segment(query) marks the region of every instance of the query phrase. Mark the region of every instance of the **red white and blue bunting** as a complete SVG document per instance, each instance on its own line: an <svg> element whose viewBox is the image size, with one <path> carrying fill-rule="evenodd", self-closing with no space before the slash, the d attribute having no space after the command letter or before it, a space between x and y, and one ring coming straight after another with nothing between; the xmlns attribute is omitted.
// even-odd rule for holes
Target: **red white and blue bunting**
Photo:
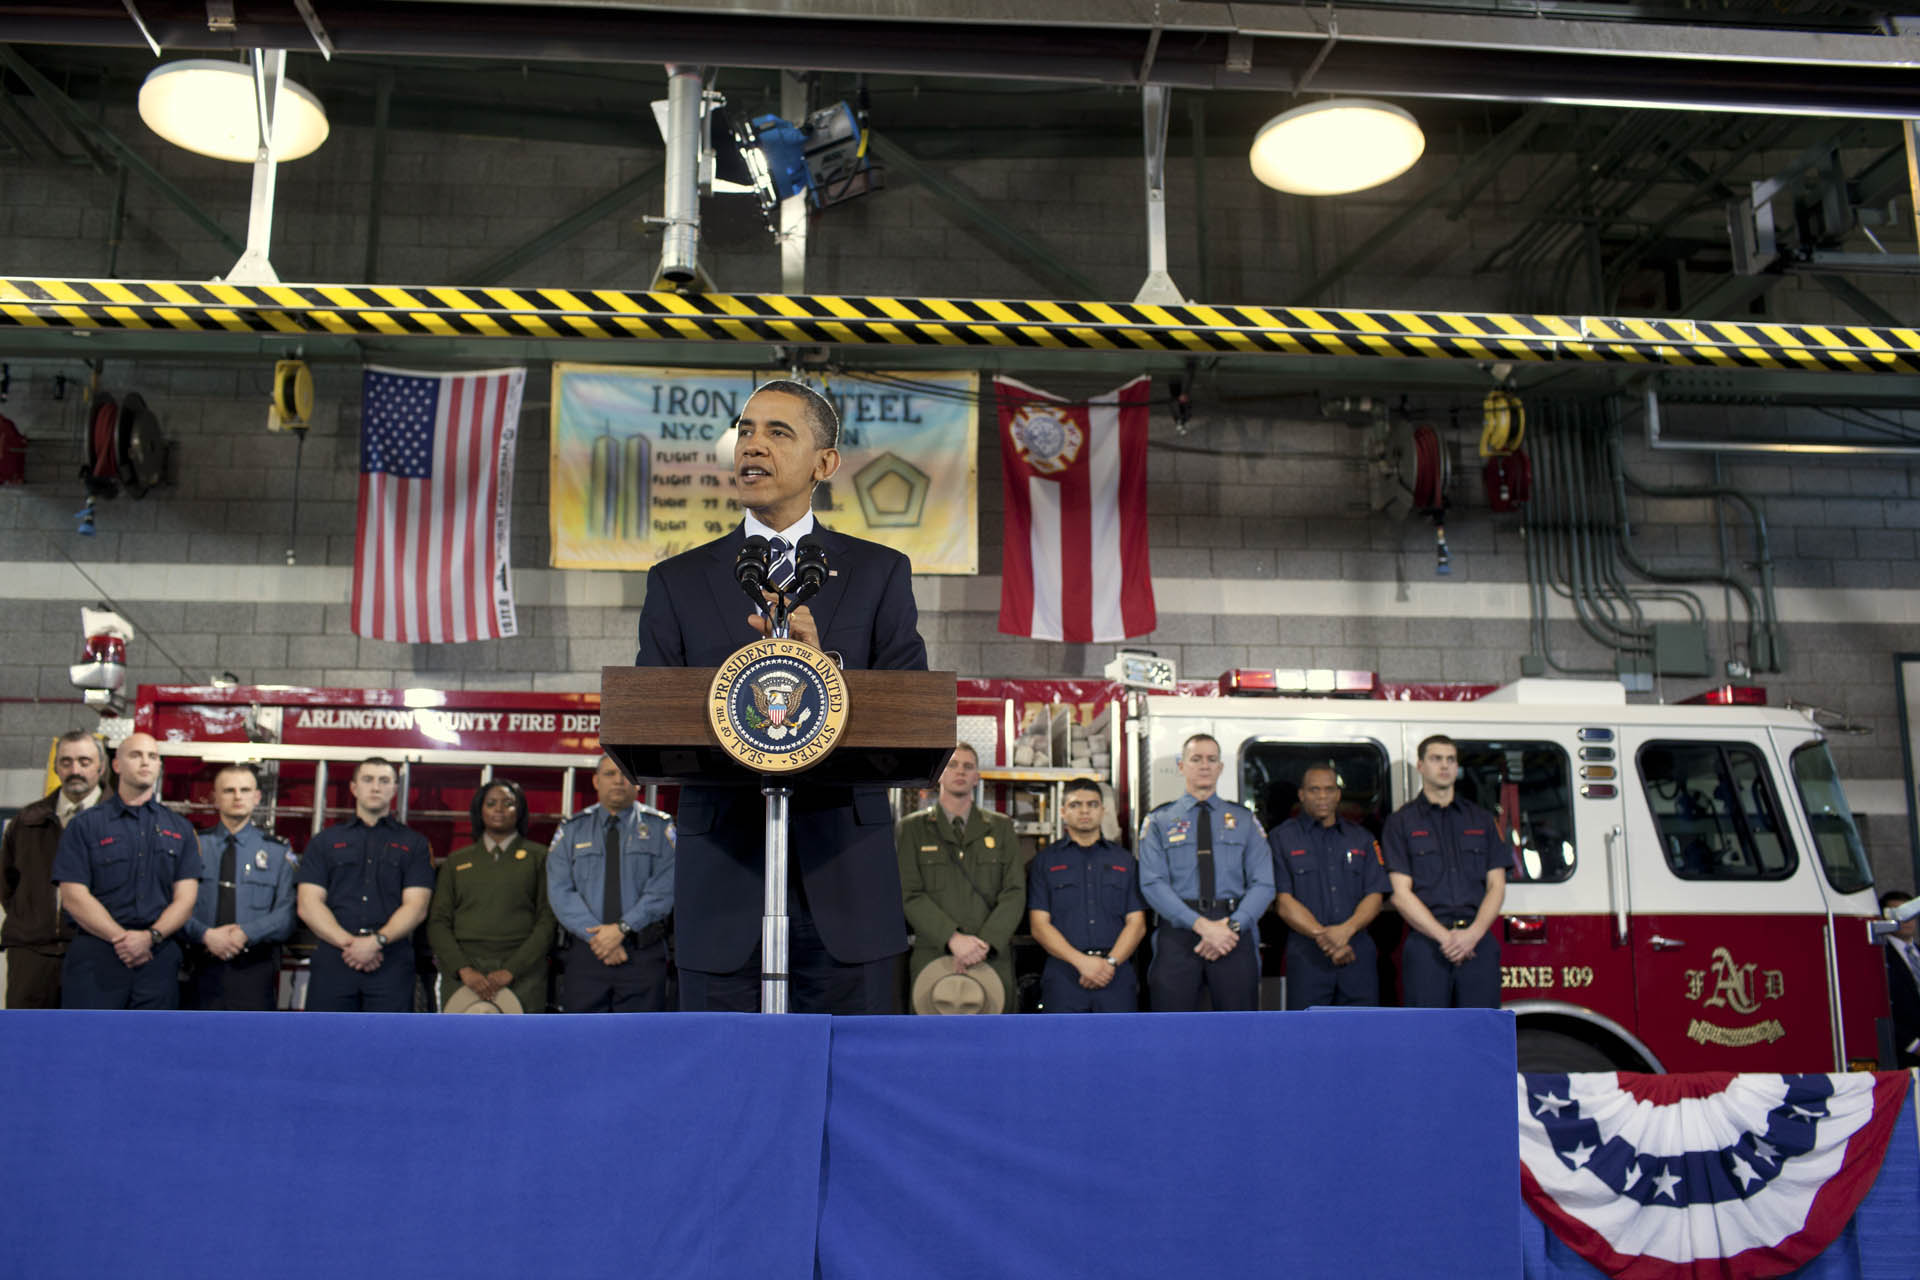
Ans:
<svg viewBox="0 0 1920 1280"><path fill-rule="evenodd" d="M1615 1073L1521 1075L1518 1079L1523 1194L1531 1209L1563 1242L1598 1269L1622 1280L1741 1280L1782 1275L1816 1256L1839 1235L1875 1180L1911 1079L1906 1072L1871 1075L1780 1075L1713 1073L1667 1076Z"/></svg>

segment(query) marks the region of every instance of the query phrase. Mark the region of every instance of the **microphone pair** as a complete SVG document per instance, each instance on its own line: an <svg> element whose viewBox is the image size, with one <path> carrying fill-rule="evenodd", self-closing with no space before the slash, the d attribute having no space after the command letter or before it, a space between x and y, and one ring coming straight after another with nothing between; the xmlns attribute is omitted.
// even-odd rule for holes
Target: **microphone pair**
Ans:
<svg viewBox="0 0 1920 1280"><path fill-rule="evenodd" d="M785 592L787 609L795 608L814 596L824 584L828 573L827 558L823 547L811 534L800 539L795 548L795 575L791 586ZM767 580L774 563L773 550L767 538L756 535L747 538L736 557L734 576L744 593L758 605L764 605L762 593L769 588Z"/></svg>

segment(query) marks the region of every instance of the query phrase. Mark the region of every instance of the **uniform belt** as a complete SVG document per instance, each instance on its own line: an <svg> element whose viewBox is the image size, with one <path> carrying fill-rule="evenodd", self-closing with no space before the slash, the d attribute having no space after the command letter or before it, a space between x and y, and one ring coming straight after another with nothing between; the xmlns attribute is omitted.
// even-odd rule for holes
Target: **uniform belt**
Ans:
<svg viewBox="0 0 1920 1280"><path fill-rule="evenodd" d="M1240 898L1222 898L1209 900L1183 900L1186 906L1210 918L1217 914L1231 914L1238 907Z"/></svg>
<svg viewBox="0 0 1920 1280"><path fill-rule="evenodd" d="M1451 929L1465 928L1471 926L1474 922L1472 917L1445 916L1439 918L1440 923Z"/></svg>
<svg viewBox="0 0 1920 1280"><path fill-rule="evenodd" d="M1110 952L1106 949L1094 948L1083 948L1083 953L1092 956L1104 958L1108 956Z"/></svg>

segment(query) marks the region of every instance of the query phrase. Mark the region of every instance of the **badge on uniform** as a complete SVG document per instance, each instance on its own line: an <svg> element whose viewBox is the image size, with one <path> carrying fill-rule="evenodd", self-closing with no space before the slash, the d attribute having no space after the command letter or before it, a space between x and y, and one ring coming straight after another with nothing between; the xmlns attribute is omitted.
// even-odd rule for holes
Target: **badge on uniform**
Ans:
<svg viewBox="0 0 1920 1280"><path fill-rule="evenodd" d="M638 823L637 834L637 838L643 840L647 838L649 833L647 825L644 821Z"/></svg>
<svg viewBox="0 0 1920 1280"><path fill-rule="evenodd" d="M940 846L936 845L924 845L920 846L920 852L936 852Z"/></svg>
<svg viewBox="0 0 1920 1280"><path fill-rule="evenodd" d="M1185 841L1192 826L1189 820L1178 820L1169 824L1165 836L1169 843Z"/></svg>
<svg viewBox="0 0 1920 1280"><path fill-rule="evenodd" d="M254 861L256 868L263 871L268 868L268 861L266 852L264 848L256 852Z"/></svg>
<svg viewBox="0 0 1920 1280"><path fill-rule="evenodd" d="M515 860L524 860L527 856L527 851L523 848L515 850Z"/></svg>
<svg viewBox="0 0 1920 1280"><path fill-rule="evenodd" d="M1237 823L1236 815L1230 811L1223 812L1223 825L1225 830L1235 830Z"/></svg>
<svg viewBox="0 0 1920 1280"><path fill-rule="evenodd" d="M989 835L984 840L985 847L992 850L996 845L995 838Z"/></svg>
<svg viewBox="0 0 1920 1280"><path fill-rule="evenodd" d="M454 870L457 872L469 869L473 866L473 862L467 862L469 863L456 864Z"/></svg>

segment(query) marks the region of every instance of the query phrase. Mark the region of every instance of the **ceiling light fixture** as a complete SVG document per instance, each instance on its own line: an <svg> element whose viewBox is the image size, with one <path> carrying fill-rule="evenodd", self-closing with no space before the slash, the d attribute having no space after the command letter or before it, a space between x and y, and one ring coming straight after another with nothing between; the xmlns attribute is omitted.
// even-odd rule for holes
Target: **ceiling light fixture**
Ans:
<svg viewBox="0 0 1920 1280"><path fill-rule="evenodd" d="M245 63L210 60L186 60L161 65L147 75L137 99L141 119L158 135L185 150L227 161L251 164L257 159L260 137L253 71ZM330 130L325 113L316 96L293 80L283 80L277 107L274 154L277 161L290 161L309 155L325 142Z"/></svg>
<svg viewBox="0 0 1920 1280"><path fill-rule="evenodd" d="M1376 100L1349 98L1316 102L1294 108L1271 119L1257 132L1249 155L1254 176L1263 184L1291 194L1318 196L1345 194L1378 186L1406 172L1422 155L1426 140L1416 120L1404 109Z"/></svg>

